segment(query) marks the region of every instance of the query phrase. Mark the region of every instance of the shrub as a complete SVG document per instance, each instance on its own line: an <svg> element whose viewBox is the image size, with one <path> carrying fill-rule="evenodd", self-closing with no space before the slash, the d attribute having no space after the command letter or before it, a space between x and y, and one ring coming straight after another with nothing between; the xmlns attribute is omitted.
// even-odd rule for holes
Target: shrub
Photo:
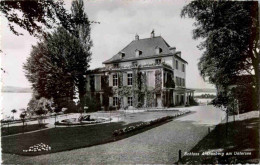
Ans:
<svg viewBox="0 0 260 165"><path fill-rule="evenodd" d="M119 107L109 106L109 110L111 111L115 111L115 110L119 109Z"/></svg>
<svg viewBox="0 0 260 165"><path fill-rule="evenodd" d="M34 113L38 113L36 111L40 110L38 109L42 109L46 110L45 109L51 112L52 111L51 107L52 105L52 101L51 99L47 99L43 97L40 97L35 94L34 93L31 99L28 104L27 113L31 115L36 114Z"/></svg>
<svg viewBox="0 0 260 165"><path fill-rule="evenodd" d="M149 126L155 125L157 124L168 120L174 118L174 116L168 116L160 118L150 121L141 123L134 126L125 127L125 128L117 130L114 131L113 135L116 136L122 135L129 132L142 129Z"/></svg>
<svg viewBox="0 0 260 165"><path fill-rule="evenodd" d="M88 112L95 112L101 110L101 105L99 100L96 99L98 98L92 97L86 97L86 105L88 108Z"/></svg>
<svg viewBox="0 0 260 165"><path fill-rule="evenodd" d="M57 110L58 112L60 108L61 111L62 108L66 108L68 109L64 112L67 113L77 113L78 112L78 108L74 101L70 100L69 101L65 101L61 103L60 104L58 108L57 106Z"/></svg>
<svg viewBox="0 0 260 165"><path fill-rule="evenodd" d="M190 97L189 100L189 102L191 106L196 106L200 104L192 97Z"/></svg>

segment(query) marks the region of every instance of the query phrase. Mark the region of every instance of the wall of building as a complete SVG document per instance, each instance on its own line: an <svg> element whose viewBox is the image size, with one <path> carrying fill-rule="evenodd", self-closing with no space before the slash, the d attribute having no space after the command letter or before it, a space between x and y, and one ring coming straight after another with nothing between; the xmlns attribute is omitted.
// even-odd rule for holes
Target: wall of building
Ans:
<svg viewBox="0 0 260 165"><path fill-rule="evenodd" d="M161 57L149 59L147 59L132 61L122 62L118 63L118 66L121 67L131 67L133 62L137 62L137 65L142 65L140 66L144 65L155 64L155 60L157 59L161 59L162 64L163 62L171 66L172 68L173 66L173 57L169 56L170 57ZM109 67L113 67L113 64L107 64L104 66Z"/></svg>
<svg viewBox="0 0 260 165"><path fill-rule="evenodd" d="M184 79L185 79L185 83L184 87L186 87L186 70L187 64L178 59L174 57L173 58L173 62L172 66L173 64L174 74L174 78L175 82L177 82L176 77L178 77ZM185 67L185 71L183 73L182 67L183 63ZM176 59L178 62L178 69L176 69Z"/></svg>

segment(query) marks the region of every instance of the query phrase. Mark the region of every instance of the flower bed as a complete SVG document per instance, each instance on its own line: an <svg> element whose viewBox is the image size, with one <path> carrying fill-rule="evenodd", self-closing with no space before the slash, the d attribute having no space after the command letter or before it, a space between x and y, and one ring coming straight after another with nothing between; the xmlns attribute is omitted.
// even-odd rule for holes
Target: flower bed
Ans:
<svg viewBox="0 0 260 165"><path fill-rule="evenodd" d="M79 125L90 124L94 124L106 122L111 120L112 119L102 118L92 119L89 121L79 121L75 118L71 118L73 119L68 119L62 120L60 123L59 121L55 122L55 125L68 125L66 126L71 125Z"/></svg>
<svg viewBox="0 0 260 165"><path fill-rule="evenodd" d="M158 124L169 120L180 116L191 112L189 111L183 111L185 112L181 112L176 114L172 116L167 116L163 117L153 120L147 122L143 122L139 124L132 126L126 127L122 129L115 130L113 133L114 136L118 136L123 135L130 132L137 130L143 129L143 128Z"/></svg>
<svg viewBox="0 0 260 165"><path fill-rule="evenodd" d="M41 143L39 144L37 144L30 147L29 148L28 150L23 150L23 152L37 152L46 151L50 151L51 149L52 148L48 145Z"/></svg>

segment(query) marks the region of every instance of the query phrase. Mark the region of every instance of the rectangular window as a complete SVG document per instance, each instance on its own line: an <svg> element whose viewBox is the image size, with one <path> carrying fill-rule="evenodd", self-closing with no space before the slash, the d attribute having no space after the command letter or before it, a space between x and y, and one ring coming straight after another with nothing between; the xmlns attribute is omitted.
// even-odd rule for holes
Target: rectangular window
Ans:
<svg viewBox="0 0 260 165"><path fill-rule="evenodd" d="M176 69L178 69L178 60L176 60Z"/></svg>
<svg viewBox="0 0 260 165"><path fill-rule="evenodd" d="M184 79L180 78L181 77L176 77L176 85L179 86L184 86Z"/></svg>
<svg viewBox="0 0 260 165"><path fill-rule="evenodd" d="M118 104L118 97L113 97L113 106L117 106Z"/></svg>
<svg viewBox="0 0 260 165"><path fill-rule="evenodd" d="M155 59L155 64L158 64L156 65L161 64L161 59Z"/></svg>
<svg viewBox="0 0 260 165"><path fill-rule="evenodd" d="M128 97L128 106L133 106L132 97Z"/></svg>
<svg viewBox="0 0 260 165"><path fill-rule="evenodd" d="M113 76L113 86L118 86L118 75L116 74L114 75Z"/></svg>
<svg viewBox="0 0 260 165"><path fill-rule="evenodd" d="M127 77L128 83L126 84L131 85L132 85L132 73L128 74L127 73Z"/></svg>
<svg viewBox="0 0 260 165"><path fill-rule="evenodd" d="M185 72L185 64L182 64L182 71Z"/></svg>
<svg viewBox="0 0 260 165"><path fill-rule="evenodd" d="M132 61L132 66L136 67L137 66L137 62L135 60L133 63Z"/></svg>
<svg viewBox="0 0 260 165"><path fill-rule="evenodd" d="M183 79L183 85L185 88L185 79Z"/></svg>

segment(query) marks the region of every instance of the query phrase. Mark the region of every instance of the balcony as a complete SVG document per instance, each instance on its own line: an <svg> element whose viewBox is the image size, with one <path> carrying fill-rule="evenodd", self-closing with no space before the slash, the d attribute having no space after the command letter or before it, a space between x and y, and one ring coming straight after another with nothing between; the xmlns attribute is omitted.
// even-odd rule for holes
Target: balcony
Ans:
<svg viewBox="0 0 260 165"><path fill-rule="evenodd" d="M116 71L125 70L138 69L153 68L164 68L169 70L173 70L173 68L169 65L165 63L161 63L157 64L153 63L155 64L136 65L126 66L119 66L121 67L115 66L117 67L112 66L104 68L103 72L104 71Z"/></svg>

